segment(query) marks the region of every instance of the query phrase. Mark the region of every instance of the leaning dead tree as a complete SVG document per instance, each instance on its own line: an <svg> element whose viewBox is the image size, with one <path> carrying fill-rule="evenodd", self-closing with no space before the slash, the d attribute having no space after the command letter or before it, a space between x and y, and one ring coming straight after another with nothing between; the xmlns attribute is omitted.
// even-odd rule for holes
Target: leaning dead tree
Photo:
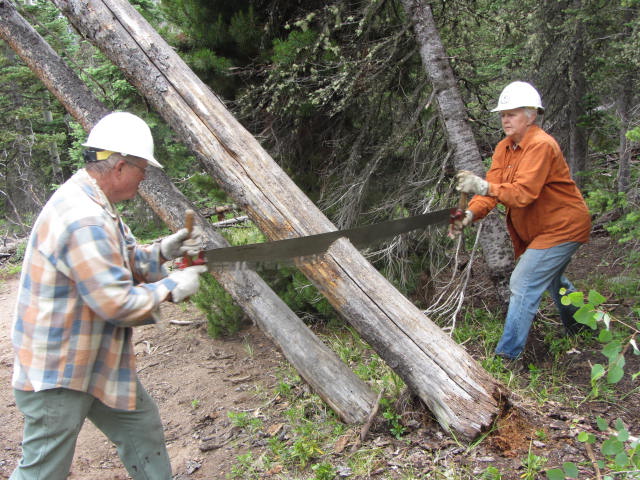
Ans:
<svg viewBox="0 0 640 480"><path fill-rule="evenodd" d="M279 167L257 141L230 113L222 103L188 67L132 6L121 0L52 0L82 35L92 42L121 69L130 81L199 158L205 168L270 239L289 238L335 230L332 224ZM490 426L501 410L500 384L478 365L468 353L421 313L412 303L401 294L344 238L334 243L325 255L308 262L301 262L298 266L338 311L361 335L427 405L444 428L463 438L471 439Z"/></svg>
<svg viewBox="0 0 640 480"><path fill-rule="evenodd" d="M481 155L468 120L468 116L451 67L435 23L430 6L426 0L402 0L403 7L411 18L423 65L434 89L440 114L456 169L472 171L483 177L485 172ZM508 301L509 295L507 279L513 267L513 250L504 223L495 212L484 219L480 242L491 277L504 301Z"/></svg>
<svg viewBox="0 0 640 480"><path fill-rule="evenodd" d="M365 383L361 380L326 346L311 331L269 287L253 270L229 270L214 273L215 277L232 296L245 312L280 348L286 358L322 399L347 423L360 423L366 420L376 401L376 396ZM81 125L87 131L109 111L46 42L20 15L8 0L0 0L0 38L5 40ZM185 209L195 209L163 172L157 169L148 169L147 177L140 187L139 193L173 231L183 227ZM203 218L198 216L197 222L203 229L211 247L226 247L229 243Z"/></svg>

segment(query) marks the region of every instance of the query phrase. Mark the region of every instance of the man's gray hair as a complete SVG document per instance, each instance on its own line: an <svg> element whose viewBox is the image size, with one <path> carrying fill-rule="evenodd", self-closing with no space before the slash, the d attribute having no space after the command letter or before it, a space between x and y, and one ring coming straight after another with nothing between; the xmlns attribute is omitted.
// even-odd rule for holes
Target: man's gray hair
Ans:
<svg viewBox="0 0 640 480"><path fill-rule="evenodd" d="M533 119L535 120L537 118L538 114L537 108L533 107L523 107L525 113L529 119Z"/></svg>
<svg viewBox="0 0 640 480"><path fill-rule="evenodd" d="M112 169L121 158L119 154L113 153L105 160L95 161L86 163L85 168L87 171L101 175L106 173Z"/></svg>

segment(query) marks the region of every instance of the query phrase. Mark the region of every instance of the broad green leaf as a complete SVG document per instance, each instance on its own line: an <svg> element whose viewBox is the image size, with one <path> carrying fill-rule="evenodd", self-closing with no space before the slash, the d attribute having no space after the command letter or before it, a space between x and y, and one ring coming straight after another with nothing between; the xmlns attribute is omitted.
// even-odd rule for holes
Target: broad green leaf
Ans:
<svg viewBox="0 0 640 480"><path fill-rule="evenodd" d="M610 361L610 367L614 365L615 365L623 369L626 363L625 357L621 354L620 354L614 358Z"/></svg>
<svg viewBox="0 0 640 480"><path fill-rule="evenodd" d="M604 367L600 364L595 364L592 366L591 373L591 381L593 382L604 376L605 371Z"/></svg>
<svg viewBox="0 0 640 480"><path fill-rule="evenodd" d="M564 473L562 469L557 468L547 470L546 474L548 480L563 480L566 478Z"/></svg>
<svg viewBox="0 0 640 480"><path fill-rule="evenodd" d="M623 443L614 438L609 438L603 442L601 449L603 454L609 456L613 456L618 454L624 450L624 447Z"/></svg>
<svg viewBox="0 0 640 480"><path fill-rule="evenodd" d="M597 327L596 322L594 318L594 314L593 305L587 304L579 308L574 315L574 317L578 323L584 324L590 326L594 331Z"/></svg>
<svg viewBox="0 0 640 480"><path fill-rule="evenodd" d="M617 418L614 423L614 426L617 431L620 431L626 428L623 421L619 418Z"/></svg>
<svg viewBox="0 0 640 480"><path fill-rule="evenodd" d="M618 467L626 467L629 463L629 459L625 451L623 451L618 453L615 457L615 462Z"/></svg>
<svg viewBox="0 0 640 480"><path fill-rule="evenodd" d="M583 431L582 431L578 434L577 438L579 442L585 443L588 441L589 435L587 432Z"/></svg>
<svg viewBox="0 0 640 480"><path fill-rule="evenodd" d="M598 341L602 343L607 343L611 341L613 337L611 331L607 329L602 329L604 330L601 330L598 337Z"/></svg>
<svg viewBox="0 0 640 480"><path fill-rule="evenodd" d="M623 378L624 374L624 369L617 365L612 365L609 369L608 373L607 374L607 383L612 384L614 384L618 382Z"/></svg>
<svg viewBox="0 0 640 480"><path fill-rule="evenodd" d="M590 290L588 294L588 299L589 303L591 303L595 305L599 305L605 302L606 300L607 299L597 292L593 290Z"/></svg>
<svg viewBox="0 0 640 480"><path fill-rule="evenodd" d="M624 429L620 429L618 432L617 438L618 440L624 443L624 442L628 441L630 436L628 430Z"/></svg>
<svg viewBox="0 0 640 480"><path fill-rule="evenodd" d="M602 354L604 355L611 361L621 352L622 348L621 343L617 340L613 340L603 347Z"/></svg>
<svg viewBox="0 0 640 480"><path fill-rule="evenodd" d="M572 462L566 462L564 463L563 464L563 468L567 477L571 478L575 478L577 479L579 475L579 472L577 466Z"/></svg>
<svg viewBox="0 0 640 480"><path fill-rule="evenodd" d="M609 427L608 422L604 419L602 417L598 417L596 421L597 423L598 429L601 431L606 431Z"/></svg>
<svg viewBox="0 0 640 480"><path fill-rule="evenodd" d="M567 296L569 299L571 304L577 307L583 306L584 302L584 296L583 292L572 292Z"/></svg>
<svg viewBox="0 0 640 480"><path fill-rule="evenodd" d="M595 435L587 432L583 431L579 433L577 438L579 442L593 444L597 441Z"/></svg>

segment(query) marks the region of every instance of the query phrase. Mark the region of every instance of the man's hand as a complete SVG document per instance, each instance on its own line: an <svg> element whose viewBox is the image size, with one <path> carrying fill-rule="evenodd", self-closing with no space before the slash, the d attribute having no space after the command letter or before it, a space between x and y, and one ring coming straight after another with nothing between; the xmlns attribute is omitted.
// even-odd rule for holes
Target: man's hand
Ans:
<svg viewBox="0 0 640 480"><path fill-rule="evenodd" d="M456 174L457 181L456 190L462 192L472 194L487 195L489 186L488 182L471 172L463 170Z"/></svg>
<svg viewBox="0 0 640 480"><path fill-rule="evenodd" d="M196 293L199 288L199 275L207 271L207 267L204 265L196 265L172 272L168 277L177 283L177 285L171 292L171 298L174 303L178 303Z"/></svg>
<svg viewBox="0 0 640 480"><path fill-rule="evenodd" d="M453 220L449 227L448 235L450 239L454 239L458 237L462 232L463 228L471 224L473 220L473 212L469 210L466 210L463 217L459 218Z"/></svg>
<svg viewBox="0 0 640 480"><path fill-rule="evenodd" d="M197 255L201 249L203 241L202 230L198 227L194 227L191 233L189 233L188 229L184 228L160 241L160 247L162 256L167 260L178 258L184 255L193 256Z"/></svg>

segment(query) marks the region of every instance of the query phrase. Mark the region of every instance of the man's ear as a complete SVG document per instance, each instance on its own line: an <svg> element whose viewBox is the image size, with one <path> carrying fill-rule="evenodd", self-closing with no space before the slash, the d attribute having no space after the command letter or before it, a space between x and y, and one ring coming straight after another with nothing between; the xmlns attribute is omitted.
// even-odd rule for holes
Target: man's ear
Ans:
<svg viewBox="0 0 640 480"><path fill-rule="evenodd" d="M123 159L119 159L116 163L114 167L114 171L119 175L121 175L123 169L126 164L126 161Z"/></svg>

